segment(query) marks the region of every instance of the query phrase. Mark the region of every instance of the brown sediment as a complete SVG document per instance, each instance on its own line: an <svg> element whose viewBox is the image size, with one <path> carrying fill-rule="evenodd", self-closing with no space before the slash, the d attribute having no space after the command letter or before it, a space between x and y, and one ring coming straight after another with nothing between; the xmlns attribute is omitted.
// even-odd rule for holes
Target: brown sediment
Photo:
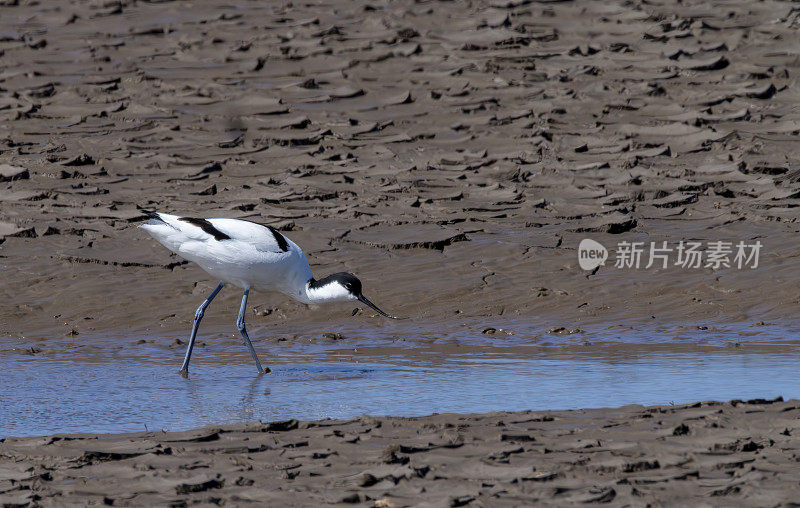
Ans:
<svg viewBox="0 0 800 508"><path fill-rule="evenodd" d="M298 506L314 504L355 503L375 507L484 505L491 506L547 505L560 506L590 503L698 505L776 506L795 501L800 492L796 479L800 402L781 398L654 407L632 406L610 409L473 414L445 414L416 418L366 417L350 420L258 422L210 427L184 432L143 432L127 434L64 434L35 438L8 438L0 444L0 501L8 506L103 503L118 506L208 503L237 505L249 502Z"/></svg>
<svg viewBox="0 0 800 508"><path fill-rule="evenodd" d="M795 208L798 204L796 92L793 88L795 11L781 2L708 4L495 2L472 4L337 2L316 5L250 5L232 10L222 2L94 5L44 2L3 6L0 87L1 241L0 332L13 337L61 335L75 328L84 337L126 330L134 335L154 331L152 308L187 318L212 283L196 266L181 263L135 227L153 209L199 216L238 217L275 225L305 249L318 276L343 269L358 273L376 304L435 327L459 318L535 316L571 328L624 321L751 323L793 317L798 313ZM586 236L613 248L620 240L763 242L759 269L617 269L610 264L591 275L578 268L576 246ZM312 327L356 319L365 327L383 326L336 306L314 311L272 295L253 296L252 303L281 309L278 321ZM158 334L183 334L185 319L159 324ZM215 306L233 308L239 296L227 290ZM229 326L212 309L204 326Z"/></svg>

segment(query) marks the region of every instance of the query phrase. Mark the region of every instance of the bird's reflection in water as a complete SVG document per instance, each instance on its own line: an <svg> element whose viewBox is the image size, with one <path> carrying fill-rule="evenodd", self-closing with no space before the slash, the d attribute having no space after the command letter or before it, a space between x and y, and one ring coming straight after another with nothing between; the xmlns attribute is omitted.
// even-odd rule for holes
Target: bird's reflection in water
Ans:
<svg viewBox="0 0 800 508"><path fill-rule="evenodd" d="M255 399L262 397L269 397L271 393L270 387L266 387L260 394L257 393L265 382L266 376L259 376L249 381L247 391L243 393L240 399L240 411L239 418L243 420L253 420L257 419L257 408L260 406Z"/></svg>
<svg viewBox="0 0 800 508"><path fill-rule="evenodd" d="M197 421L245 421L258 419L259 408L263 409L266 405L263 400L271 395L271 391L268 385L269 376L261 376L247 379L247 383L243 383L244 379L233 380L229 379L221 380L217 378L201 377L194 378L190 376L182 383L186 397L185 412L185 419ZM227 404L220 404L220 391L225 392L223 399L231 402ZM215 393L206 393L210 391Z"/></svg>

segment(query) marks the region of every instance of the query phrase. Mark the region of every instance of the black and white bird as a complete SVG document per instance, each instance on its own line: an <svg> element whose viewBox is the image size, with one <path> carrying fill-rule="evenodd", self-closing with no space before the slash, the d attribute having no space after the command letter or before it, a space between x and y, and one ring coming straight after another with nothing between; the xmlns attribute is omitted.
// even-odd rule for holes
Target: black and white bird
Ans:
<svg viewBox="0 0 800 508"><path fill-rule="evenodd" d="M250 289L279 292L305 304L319 304L333 302L359 301L386 317L397 319L382 311L362 294L362 285L359 279L350 273L336 273L318 280L314 278L306 257L301 248L272 227L242 220L223 218L202 219L154 212L147 223L139 226L165 247L187 260L194 262L221 282L196 311L186 354L180 373L186 377L199 325L207 307L227 282L241 288L244 292L236 325L256 364L259 374L264 371L247 333L245 325L245 311Z"/></svg>

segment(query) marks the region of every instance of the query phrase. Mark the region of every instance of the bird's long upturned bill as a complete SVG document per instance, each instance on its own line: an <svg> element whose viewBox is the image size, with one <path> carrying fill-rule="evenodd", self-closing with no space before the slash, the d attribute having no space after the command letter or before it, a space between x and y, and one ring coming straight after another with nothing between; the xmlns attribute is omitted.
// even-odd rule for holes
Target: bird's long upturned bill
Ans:
<svg viewBox="0 0 800 508"><path fill-rule="evenodd" d="M389 318L394 319L399 319L395 316L393 316L386 313L379 308L369 300L362 294L361 293L358 297L357 296L358 300L367 305L382 315Z"/></svg>

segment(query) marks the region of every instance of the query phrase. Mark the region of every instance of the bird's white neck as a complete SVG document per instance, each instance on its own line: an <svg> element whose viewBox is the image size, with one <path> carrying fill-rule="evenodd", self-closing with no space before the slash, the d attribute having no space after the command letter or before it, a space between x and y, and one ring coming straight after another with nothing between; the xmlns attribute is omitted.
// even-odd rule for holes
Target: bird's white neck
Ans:
<svg viewBox="0 0 800 508"><path fill-rule="evenodd" d="M319 284L312 278L304 285L302 298L305 303L315 305L334 302L352 301L357 299L346 288L337 282L332 282L325 284Z"/></svg>

